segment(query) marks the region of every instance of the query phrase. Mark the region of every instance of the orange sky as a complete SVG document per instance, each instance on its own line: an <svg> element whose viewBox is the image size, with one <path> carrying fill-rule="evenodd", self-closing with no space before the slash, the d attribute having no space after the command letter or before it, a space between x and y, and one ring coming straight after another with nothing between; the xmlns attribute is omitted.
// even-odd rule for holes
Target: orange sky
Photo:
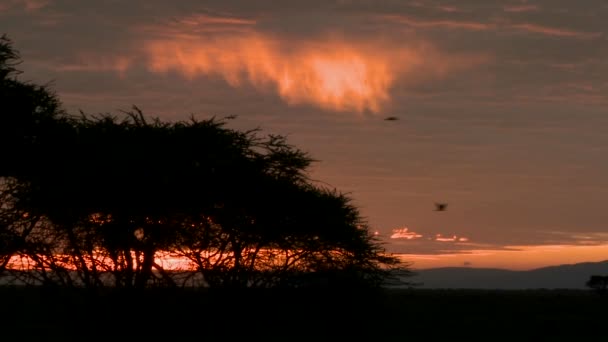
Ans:
<svg viewBox="0 0 608 342"><path fill-rule="evenodd" d="M608 195L608 59L608 6L604 0L573 1L551 0L463 0L458 2L369 0L352 1L240 0L180 1L179 5L161 0L132 0L117 7L109 2L76 2L65 0L0 0L0 33L7 33L23 56L23 79L52 85L70 113L116 113L136 105L146 113L168 121L236 115L230 126L239 129L262 128L264 132L287 135L289 141L320 161L311 168L311 177L349 194L371 226L384 241L389 252L409 255L418 267L452 266L493 267L524 269L555 264L608 259L608 213L603 202ZM449 203L447 212L434 212L434 202ZM389 116L398 117L395 122L382 120Z"/></svg>
<svg viewBox="0 0 608 342"><path fill-rule="evenodd" d="M527 270L554 265L571 264L586 262L596 262L608 260L608 244L594 246L571 246L565 245L527 246L507 246L510 250L472 250L461 253L443 254L398 254L401 260L412 263L412 269L423 269L441 267L463 267L486 268L499 268L515 270Z"/></svg>

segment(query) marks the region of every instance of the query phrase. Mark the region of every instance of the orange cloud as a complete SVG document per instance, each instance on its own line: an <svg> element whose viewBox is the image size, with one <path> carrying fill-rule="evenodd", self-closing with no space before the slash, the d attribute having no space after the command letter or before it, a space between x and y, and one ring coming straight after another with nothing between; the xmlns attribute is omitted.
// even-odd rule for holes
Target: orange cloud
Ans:
<svg viewBox="0 0 608 342"><path fill-rule="evenodd" d="M404 226L404 228L393 229L393 234L389 237L392 239L406 239L408 240L417 239L422 237L422 235L414 232L410 232L408 228Z"/></svg>
<svg viewBox="0 0 608 342"><path fill-rule="evenodd" d="M454 235L450 237L444 237L440 234L436 234L434 241L445 242L465 242L469 241L469 239L465 237L459 237L455 235Z"/></svg>
<svg viewBox="0 0 608 342"><path fill-rule="evenodd" d="M392 235L389 237L392 239L402 239L409 240L418 239L423 237L423 235L409 230L406 226L402 228L397 228L392 230ZM435 236L426 238L431 241L444 242L468 242L469 238L464 237L460 237L455 235L449 237L445 237L441 234L436 234Z"/></svg>
<svg viewBox="0 0 608 342"><path fill-rule="evenodd" d="M256 31L257 20L247 18L217 17L205 15L195 15L160 26L151 26L140 28L146 37L143 46L149 70L158 73L176 72L189 79L201 77L219 77L235 88L247 84L262 90L273 90L289 105L308 104L329 110L365 112L379 112L390 99L390 87L397 81L415 81L421 78L441 76L450 71L479 64L485 57L467 55L460 56L443 54L428 43L413 39L398 42L382 40L375 37L367 39L359 37L355 39L331 33L314 37L295 39Z"/></svg>
<svg viewBox="0 0 608 342"><path fill-rule="evenodd" d="M288 104L314 104L326 109L334 110L379 111L383 103L389 99L389 88L394 80L398 60L405 65L413 66L422 63L422 54L406 51L384 54L374 47L357 46L337 41L306 42L283 48L278 41L259 34L249 34L218 38L200 37L149 41L146 45L149 61L149 68L155 72L177 71L188 78L213 75L220 76L235 88L247 82L259 88L273 87Z"/></svg>

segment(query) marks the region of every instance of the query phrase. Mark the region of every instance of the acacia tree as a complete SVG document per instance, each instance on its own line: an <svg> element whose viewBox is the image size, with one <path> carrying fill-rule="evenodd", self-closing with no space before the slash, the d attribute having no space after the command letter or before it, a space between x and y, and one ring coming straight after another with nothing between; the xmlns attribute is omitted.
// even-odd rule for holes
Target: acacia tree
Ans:
<svg viewBox="0 0 608 342"><path fill-rule="evenodd" d="M391 269L400 266L395 258L387 256L348 197L335 190L319 187L307 177L307 169L313 161L308 154L288 144L283 136L261 134L259 129L240 131L227 128L226 121L216 119L169 122L148 118L137 108L120 116L106 115L70 117L61 110L58 99L44 87L22 83L15 78L14 59L18 57L4 37L0 62L4 71L2 99L16 103L0 115L3 144L14 148L0 166L0 176L19 185L12 193L7 211L32 219L31 229L14 230L20 220L8 216L3 231L18 231L20 245L11 243L5 255L24 254L32 281L68 286L145 288L154 284L176 286L185 282L212 287L258 287L301 286L309 284L380 285L391 273ZM191 265L180 272L163 268L161 256L174 256L189 261Z"/></svg>

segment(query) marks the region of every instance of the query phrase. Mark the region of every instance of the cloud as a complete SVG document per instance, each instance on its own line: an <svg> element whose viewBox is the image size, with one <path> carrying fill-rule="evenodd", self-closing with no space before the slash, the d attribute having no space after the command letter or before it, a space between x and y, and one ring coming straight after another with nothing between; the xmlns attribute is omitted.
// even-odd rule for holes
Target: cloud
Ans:
<svg viewBox="0 0 608 342"><path fill-rule="evenodd" d="M30 11L38 10L43 8L49 5L52 2L49 0L23 0L20 2L24 3L26 9Z"/></svg>
<svg viewBox="0 0 608 342"><path fill-rule="evenodd" d="M544 69L551 62L565 66L579 64L581 57L601 59L600 48L583 41L600 37L601 27L591 20L587 22L565 21L549 14L548 6L540 7L533 17L502 13L503 4L496 3L481 5L465 2L456 4L454 9L437 9L437 2L423 2L422 7L413 7L409 4L371 5L367 12L359 0L337 7L324 3L325 13L303 5L299 8L307 14L297 16L293 6L254 8L227 4L185 5L177 9L155 1L149 7L131 3L119 13L111 13L116 9L106 4L96 3L90 16L85 14L90 6L70 7L68 2L54 1L48 9L33 15L18 10L5 17L13 21L19 44L28 55L27 62L47 63L48 77L67 83L62 73L68 71L71 77L90 77L92 73L113 71L121 77L129 74L157 85L167 81L193 80L185 83L196 87L223 82L239 92L272 102L306 109L312 107L333 111L368 113L386 112L422 101L435 101L450 96L457 101L483 101L487 104L510 103L514 101L553 103L558 102L606 104L605 92L596 84L597 93L565 94L571 87L565 88L557 94L544 92L544 84L562 84L561 80L596 79L603 69L588 67L575 74L509 64L506 60L515 58L542 63ZM271 64L258 61L264 55L274 58ZM536 40L543 48L539 50L529 48ZM193 55L204 56L199 60L192 60ZM43 27L44 20L54 23Z"/></svg>
<svg viewBox="0 0 608 342"><path fill-rule="evenodd" d="M198 14L181 19L181 23L195 27L199 27L201 25L217 25L238 26L243 25L248 26L256 24L256 20L247 18L241 18L232 16L216 16L208 14Z"/></svg>
<svg viewBox="0 0 608 342"><path fill-rule="evenodd" d="M424 237L424 235L417 233L413 231L410 231L408 227L404 227L402 228L397 228L392 230L392 235L389 237L392 239L397 239L410 240L419 239ZM454 235L446 237L441 234L435 234L435 235L427 238L426 240L434 241L439 242L448 242L461 243L468 242L470 238L461 237Z"/></svg>
<svg viewBox="0 0 608 342"><path fill-rule="evenodd" d="M608 233L602 232L572 232L557 231L553 232L547 232L544 240L545 244L560 245L583 246L596 246L601 245L608 244Z"/></svg>
<svg viewBox="0 0 608 342"><path fill-rule="evenodd" d="M2 12L14 9L18 9L24 10L30 12L36 11L46 7L51 3L51 0L6 0L0 4L0 12Z"/></svg>
<svg viewBox="0 0 608 342"><path fill-rule="evenodd" d="M421 238L423 237L422 235L412 231L410 232L408 228L404 227L405 228L401 228L393 229L393 234L389 237L392 239L404 239L409 240Z"/></svg>
<svg viewBox="0 0 608 342"><path fill-rule="evenodd" d="M602 34L598 32L586 32L566 29L562 28L546 26L541 25L532 23L519 23L517 24L511 24L507 26L508 28L534 33L551 36L573 38L592 39L600 37Z"/></svg>
<svg viewBox="0 0 608 342"><path fill-rule="evenodd" d="M435 238L434 239L435 241L444 242L465 242L469 241L469 239L465 237L459 237L455 235L449 236L451 237L446 237L441 234L436 234Z"/></svg>
<svg viewBox="0 0 608 342"><path fill-rule="evenodd" d="M431 29L455 29L473 31L501 31L524 32L544 35L548 36L572 38L587 39L594 39L602 36L602 32L591 32L581 31L564 28L525 22L514 23L504 18L499 18L487 22L466 20L448 19L433 19L415 18L410 16L398 14L391 14L389 15L379 15L378 20L387 20L414 28Z"/></svg>
<svg viewBox="0 0 608 342"><path fill-rule="evenodd" d="M437 9L444 12L454 13L457 12L463 12L464 10L460 8L454 6L442 5L437 5Z"/></svg>
<svg viewBox="0 0 608 342"><path fill-rule="evenodd" d="M124 76L124 74L134 63L133 57L119 56L114 57L110 56L98 56L91 54L82 54L76 58L74 63L59 64L52 66L55 70L63 72L69 71L71 72L75 71L80 72L93 71L97 72L112 71L119 73L119 75Z"/></svg>
<svg viewBox="0 0 608 342"><path fill-rule="evenodd" d="M250 28L256 25L257 20L250 18L222 15L214 15L206 13L199 13L173 19L172 21L163 23L162 27L151 25L143 25L138 29L150 34L161 35L168 37L194 37L201 34L210 33L235 32L252 32Z"/></svg>
<svg viewBox="0 0 608 342"><path fill-rule="evenodd" d="M414 1L406 2L404 1L403 3L407 4L408 7L414 8L418 8L443 12L451 13L466 12L465 8L455 6L454 4L446 5L448 4L443 4L433 3L422 1Z"/></svg>
<svg viewBox="0 0 608 342"><path fill-rule="evenodd" d="M458 254L494 254L498 252L539 251L552 251L564 249L581 250L575 248L608 246L608 233L602 232L573 232L557 231L549 232L545 231L523 232L523 239L502 243L497 241L491 242L471 242L468 238L454 235L448 236L437 234L430 236L412 232L405 228L393 230L393 247L391 251L396 254L401 254L420 259L438 258L442 256ZM409 237L416 236L416 238Z"/></svg>
<svg viewBox="0 0 608 342"><path fill-rule="evenodd" d="M150 71L161 73L176 71L189 79L214 75L219 76L235 88L247 82L261 89L274 88L288 104L312 103L329 110L379 111L382 105L389 97L389 87L394 81L393 57L378 55L362 47L357 47L341 42L323 42L308 44L299 44L295 51L282 50L279 42L262 35L254 34L245 36L224 37L220 39L207 38L159 40L153 40L146 43ZM402 55L402 61L413 66L422 62L421 55L405 51Z"/></svg>
<svg viewBox="0 0 608 342"><path fill-rule="evenodd" d="M419 19L408 16L395 14L393 15L382 15L377 18L384 20L390 20L394 22L417 28L439 28L460 29L478 31L493 29L494 25L482 22L468 21L445 19Z"/></svg>
<svg viewBox="0 0 608 342"><path fill-rule="evenodd" d="M377 112L390 100L390 90L396 81L414 81L426 78L440 77L452 71L468 67L480 62L479 56L445 54L427 42L413 39L398 45L393 42L376 39L354 38L335 33L304 38L294 41L282 36L257 31L252 27L255 21L216 19L199 16L178 21L181 25L170 24L169 30L160 26L155 29L147 28L149 36L143 43L149 70L156 73L176 72L186 78L220 77L233 87L251 85L262 90L274 90L288 105L309 104L325 109L338 111ZM231 31L236 25L239 31Z"/></svg>
<svg viewBox="0 0 608 342"><path fill-rule="evenodd" d="M520 5L509 5L502 7L505 12L519 13L524 12L531 12L540 10L539 6L530 4L522 4Z"/></svg>

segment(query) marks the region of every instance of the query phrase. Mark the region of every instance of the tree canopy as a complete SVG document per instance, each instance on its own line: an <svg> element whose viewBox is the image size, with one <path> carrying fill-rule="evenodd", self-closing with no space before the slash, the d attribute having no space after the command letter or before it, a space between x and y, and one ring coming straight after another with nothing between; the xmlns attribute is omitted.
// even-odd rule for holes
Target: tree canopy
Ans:
<svg viewBox="0 0 608 342"><path fill-rule="evenodd" d="M137 107L119 115L104 114L71 116L62 110L58 97L46 87L19 81L16 67L21 60L7 36L0 39L0 142L6 152L0 162L0 275L14 281L68 286L145 288L152 286L256 287L341 286L379 286L396 270L408 271L396 258L387 255L348 196L336 190L318 185L308 177L308 168L314 160L306 153L289 144L284 136L262 134L261 130L238 131L227 127L227 118L169 122L147 117ZM169 260L179 260L178 266L169 266Z"/></svg>

